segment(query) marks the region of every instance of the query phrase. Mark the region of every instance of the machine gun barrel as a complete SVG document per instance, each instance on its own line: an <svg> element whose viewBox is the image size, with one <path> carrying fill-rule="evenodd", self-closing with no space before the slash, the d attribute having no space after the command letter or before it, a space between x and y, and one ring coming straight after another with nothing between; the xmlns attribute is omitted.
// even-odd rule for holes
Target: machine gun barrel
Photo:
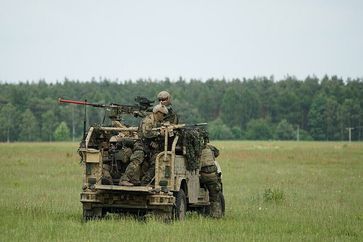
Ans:
<svg viewBox="0 0 363 242"><path fill-rule="evenodd" d="M58 102L59 104L63 103L67 103L79 105L84 105L101 108L113 109L117 109L121 111L121 112L130 113L138 111L147 111L151 106L152 101L151 101L144 97L138 97L134 100L138 103L134 105L126 105L122 104L112 103L108 105L104 104L100 104L90 103L86 101L81 101L62 99L64 98L58 98Z"/></svg>
<svg viewBox="0 0 363 242"><path fill-rule="evenodd" d="M59 98L58 101L59 104L64 103L69 103L79 105L84 105L96 107L105 108L109 107L108 105L100 104L98 104L90 103L86 101L82 101L70 100Z"/></svg>

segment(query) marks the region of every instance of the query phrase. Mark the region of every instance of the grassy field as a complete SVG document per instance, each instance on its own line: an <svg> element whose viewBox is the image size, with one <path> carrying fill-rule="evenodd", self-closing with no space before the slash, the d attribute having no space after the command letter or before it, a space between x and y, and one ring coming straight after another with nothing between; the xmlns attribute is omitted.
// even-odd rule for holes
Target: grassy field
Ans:
<svg viewBox="0 0 363 242"><path fill-rule="evenodd" d="M110 216L104 220L85 223L81 221L82 213L79 195L81 190L82 172L78 156L76 143L32 143L0 144L1 181L0 186L0 241L159 241L276 241L363 241L363 143L275 142L214 142L221 151L221 155L218 159L222 167L226 202L226 216L219 221L192 213L188 215L186 220L169 224L152 219L145 222L126 217Z"/></svg>

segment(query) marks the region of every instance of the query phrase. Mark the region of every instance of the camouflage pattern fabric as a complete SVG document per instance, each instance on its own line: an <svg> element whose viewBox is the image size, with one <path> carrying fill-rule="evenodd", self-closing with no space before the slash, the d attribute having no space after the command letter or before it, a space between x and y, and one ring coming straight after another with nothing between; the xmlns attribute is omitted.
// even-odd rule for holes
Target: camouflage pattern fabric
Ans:
<svg viewBox="0 0 363 242"><path fill-rule="evenodd" d="M157 137L159 133L156 131L152 130L152 129L157 127L157 123L155 119L154 118L153 114L150 114L144 118L141 123L141 125L139 129L140 130L139 137L145 138L149 139Z"/></svg>
<svg viewBox="0 0 363 242"><path fill-rule="evenodd" d="M222 210L219 197L221 193L222 188L218 178L218 176L216 172L210 173L205 173L201 172L200 182L207 187L207 188L209 192L209 198L211 206L210 207L210 213L212 217L218 218L222 217Z"/></svg>
<svg viewBox="0 0 363 242"><path fill-rule="evenodd" d="M132 154L132 149L127 147L122 149L121 150L121 151L117 153L116 159L121 161L122 163L127 164L130 162Z"/></svg>
<svg viewBox="0 0 363 242"><path fill-rule="evenodd" d="M103 174L103 175L101 179L102 179L102 184L107 185L111 185L113 184L112 180L111 171L111 166L106 164L103 164L103 172L102 170Z"/></svg>
<svg viewBox="0 0 363 242"><path fill-rule="evenodd" d="M124 173L127 165L130 163L130 158L132 154L132 149L128 147L123 146L121 149L115 147L118 145L113 144L109 150L109 154L108 159L104 159L103 162L103 171L102 184L107 185L113 184L112 178L113 179L117 179L121 177L122 173Z"/></svg>
<svg viewBox="0 0 363 242"><path fill-rule="evenodd" d="M141 181L141 185L146 185L150 183L154 177L155 175L155 165L156 157L159 152L160 151L156 151L152 153L154 153L149 160L149 162L144 162L147 167L147 169L143 169L143 173ZM144 166L143 168L145 168Z"/></svg>
<svg viewBox="0 0 363 242"><path fill-rule="evenodd" d="M187 161L187 170L195 170L199 168L200 166L200 158L201 152L203 148L203 138L200 134L199 128L189 128L187 129L183 129L182 134L183 146L187 147L186 148L186 152L185 157Z"/></svg>
<svg viewBox="0 0 363 242"><path fill-rule="evenodd" d="M207 144L207 148L211 149L213 151L214 157L218 157L219 155L219 150L214 146L210 144Z"/></svg>
<svg viewBox="0 0 363 242"><path fill-rule="evenodd" d="M144 160L145 154L143 149L142 144L141 144L137 142L135 145L133 152L130 158L130 162L126 169L125 173L124 173L120 179L120 182L125 181L129 181L134 184L138 184L140 183L140 179L141 165Z"/></svg>
<svg viewBox="0 0 363 242"><path fill-rule="evenodd" d="M216 172L212 173L205 173L201 172L200 174L201 174L200 180L201 184L206 185L207 189L208 189L209 193L210 202L218 202L218 195L220 191L221 193L221 185L220 183L217 175Z"/></svg>
<svg viewBox="0 0 363 242"><path fill-rule="evenodd" d="M214 157L218 156L219 154L219 150L215 147L209 144L207 144L203 150L204 151L208 150L214 154L208 158L212 159L212 160L208 162L204 163L209 165L205 166L201 167L200 175L200 180L201 184L205 185L207 188L209 192L209 198L211 205L211 216L217 218L223 217L222 216L222 211L220 201L220 195L222 191L222 187L217 172L217 167L214 163Z"/></svg>
<svg viewBox="0 0 363 242"><path fill-rule="evenodd" d="M141 131L140 136L141 140L136 142L134 146L133 152L130 158L130 163L127 168L120 180L120 184L123 181L127 181L132 183L136 185L140 184L140 177L143 176L142 180L143 184L150 182L154 176L155 172L155 159L156 158L152 159L155 154L157 153L160 146L154 147L157 143L155 140L159 134L157 131L152 131L153 128L157 127L157 123L154 118L155 117L151 114L142 120L140 129ZM153 145L153 148L149 147Z"/></svg>
<svg viewBox="0 0 363 242"><path fill-rule="evenodd" d="M179 118L175 111L173 110L172 105L167 105L169 106L166 106L168 110L168 113L164 119L165 122L170 122L172 124L178 124L179 122Z"/></svg>

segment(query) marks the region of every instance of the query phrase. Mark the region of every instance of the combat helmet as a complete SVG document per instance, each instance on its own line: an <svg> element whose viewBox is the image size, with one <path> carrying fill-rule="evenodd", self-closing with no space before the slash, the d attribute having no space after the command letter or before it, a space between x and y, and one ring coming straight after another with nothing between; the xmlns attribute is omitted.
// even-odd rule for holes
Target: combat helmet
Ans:
<svg viewBox="0 0 363 242"><path fill-rule="evenodd" d="M161 104L166 105L170 105L171 103L171 94L170 96L169 92L165 91L161 91L157 96L157 97Z"/></svg>

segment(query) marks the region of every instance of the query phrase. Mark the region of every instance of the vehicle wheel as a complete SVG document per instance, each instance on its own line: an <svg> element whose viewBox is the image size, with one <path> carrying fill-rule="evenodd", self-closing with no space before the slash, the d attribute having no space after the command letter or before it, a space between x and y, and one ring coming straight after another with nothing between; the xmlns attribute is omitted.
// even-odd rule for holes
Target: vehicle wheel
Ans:
<svg viewBox="0 0 363 242"><path fill-rule="evenodd" d="M83 208L83 221L87 221L91 220L100 219L102 218L106 215L106 211L101 208L97 208L87 209Z"/></svg>
<svg viewBox="0 0 363 242"><path fill-rule="evenodd" d="M90 209L84 209L83 207L83 221L86 222L90 220L92 220L93 216L92 210Z"/></svg>
<svg viewBox="0 0 363 242"><path fill-rule="evenodd" d="M187 206L185 192L181 189L176 195L176 204L174 209L173 210L173 217L178 220L184 220L186 214Z"/></svg>

